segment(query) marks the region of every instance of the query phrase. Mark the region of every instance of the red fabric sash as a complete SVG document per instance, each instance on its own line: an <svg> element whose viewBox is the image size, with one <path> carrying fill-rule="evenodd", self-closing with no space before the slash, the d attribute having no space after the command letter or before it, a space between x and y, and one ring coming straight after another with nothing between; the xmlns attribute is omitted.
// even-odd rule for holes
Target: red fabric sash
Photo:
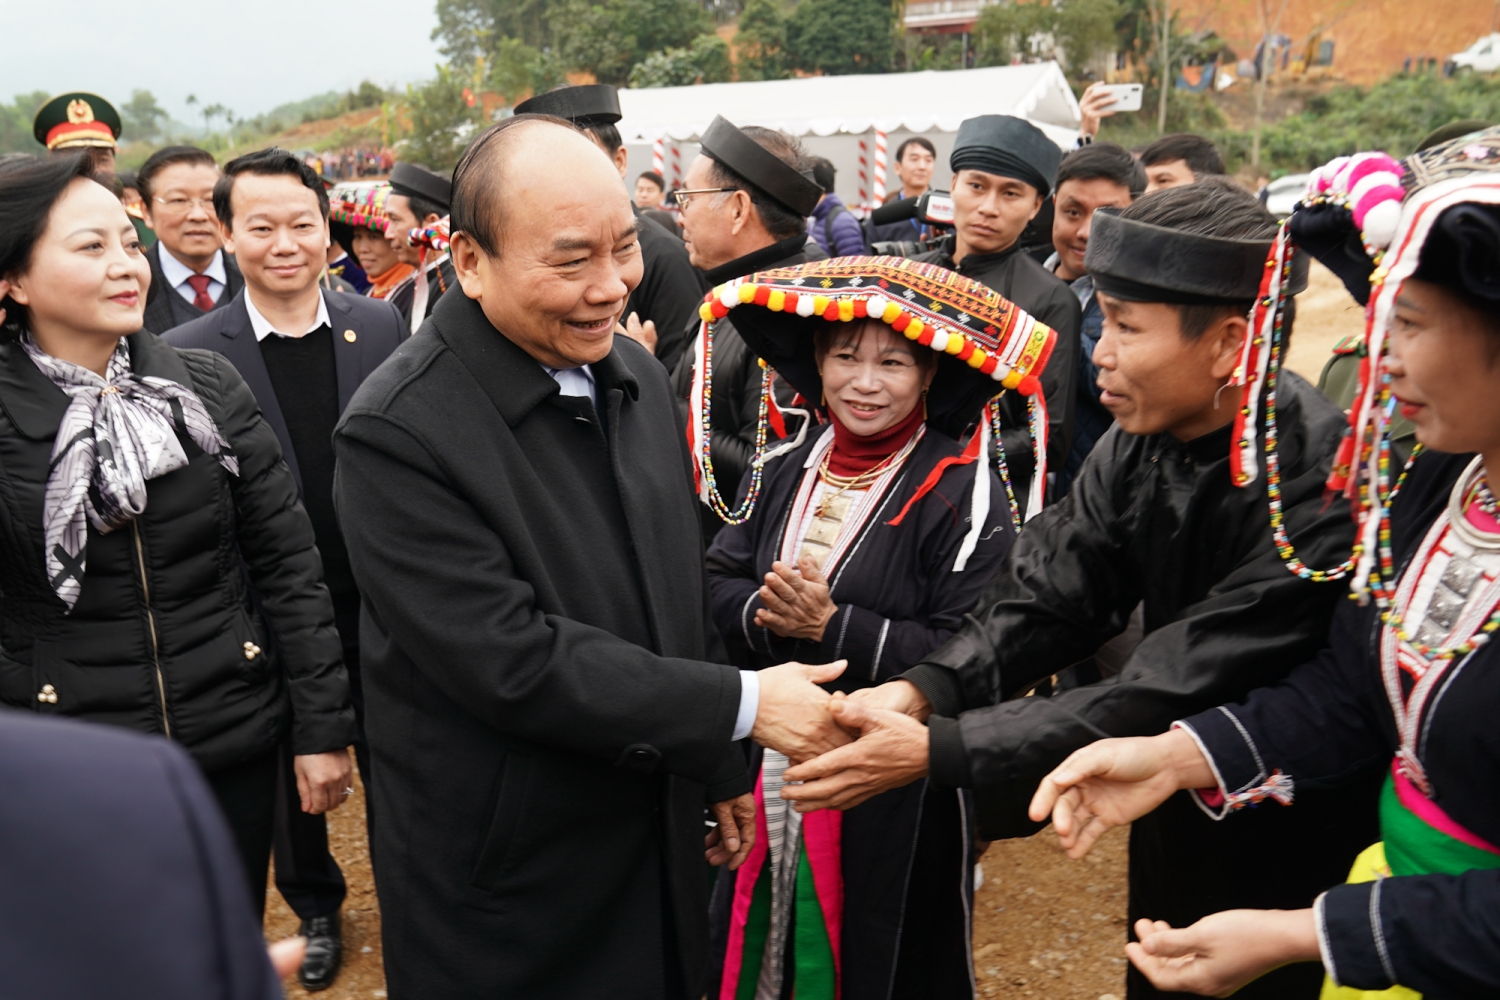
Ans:
<svg viewBox="0 0 1500 1000"><path fill-rule="evenodd" d="M829 472L839 476L855 476L870 471L902 448L925 420L922 406L915 406L903 420L881 432L866 436L856 434L830 413L831 421L834 428L834 443L829 459Z"/></svg>

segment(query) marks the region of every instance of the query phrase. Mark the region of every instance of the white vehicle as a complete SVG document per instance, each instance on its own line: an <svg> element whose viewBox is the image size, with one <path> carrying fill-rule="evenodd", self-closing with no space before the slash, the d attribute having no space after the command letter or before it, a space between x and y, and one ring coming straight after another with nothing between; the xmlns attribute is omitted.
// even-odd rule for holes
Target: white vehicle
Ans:
<svg viewBox="0 0 1500 1000"><path fill-rule="evenodd" d="M1305 194L1310 175L1305 173L1288 175L1270 182L1265 188L1263 203L1269 212L1279 219L1285 218L1291 214L1295 206Z"/></svg>
<svg viewBox="0 0 1500 1000"><path fill-rule="evenodd" d="M1483 73L1490 73L1500 70L1500 32L1482 37L1467 49L1448 58L1449 73L1456 74L1467 71Z"/></svg>

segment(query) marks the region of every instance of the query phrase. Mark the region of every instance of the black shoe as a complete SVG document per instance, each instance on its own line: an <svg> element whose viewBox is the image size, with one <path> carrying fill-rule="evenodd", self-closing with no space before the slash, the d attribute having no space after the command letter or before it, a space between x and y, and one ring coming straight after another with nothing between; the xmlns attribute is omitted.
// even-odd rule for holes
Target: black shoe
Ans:
<svg viewBox="0 0 1500 1000"><path fill-rule="evenodd" d="M319 917L303 921L298 933L307 938L306 956L298 972L298 981L306 991L313 992L324 990L333 984L341 967L342 951L340 916L336 913L330 916Z"/></svg>

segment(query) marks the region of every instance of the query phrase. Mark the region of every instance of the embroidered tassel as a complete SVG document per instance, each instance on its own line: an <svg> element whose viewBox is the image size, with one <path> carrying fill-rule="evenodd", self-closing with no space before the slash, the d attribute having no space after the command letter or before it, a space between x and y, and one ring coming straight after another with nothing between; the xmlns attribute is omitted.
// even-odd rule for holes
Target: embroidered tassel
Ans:
<svg viewBox="0 0 1500 1000"><path fill-rule="evenodd" d="M707 478L704 474L702 459L706 444L704 437L706 432L702 419L704 410L703 401L707 380L705 365L708 339L710 334L708 321L701 321L698 335L694 342L694 376L691 384L687 433L687 441L692 461L695 491L700 500L705 504L709 503Z"/></svg>
<svg viewBox="0 0 1500 1000"><path fill-rule="evenodd" d="M1284 311L1286 295L1286 264L1293 252L1287 222L1282 222L1266 263L1256 303L1249 316L1249 326L1235 375L1235 383L1244 387L1241 406L1234 420L1230 461L1232 482L1241 488L1254 481L1259 473L1259 462L1256 454L1262 390L1265 384L1272 351L1271 346L1279 328L1278 319Z"/></svg>
<svg viewBox="0 0 1500 1000"><path fill-rule="evenodd" d="M1294 781L1290 775L1285 774L1278 769L1259 785L1245 791L1224 796L1228 811L1234 811L1249 805L1254 805L1269 799L1285 806L1292 805L1294 798Z"/></svg>

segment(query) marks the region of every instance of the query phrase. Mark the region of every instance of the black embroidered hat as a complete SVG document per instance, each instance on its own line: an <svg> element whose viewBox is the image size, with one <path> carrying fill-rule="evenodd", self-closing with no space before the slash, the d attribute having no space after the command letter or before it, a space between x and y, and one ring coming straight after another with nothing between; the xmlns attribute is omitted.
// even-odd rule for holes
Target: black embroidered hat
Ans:
<svg viewBox="0 0 1500 1000"><path fill-rule="evenodd" d="M700 146L704 154L728 167L787 208L804 217L812 214L824 192L814 181L764 148L722 116L717 116L700 138Z"/></svg>

